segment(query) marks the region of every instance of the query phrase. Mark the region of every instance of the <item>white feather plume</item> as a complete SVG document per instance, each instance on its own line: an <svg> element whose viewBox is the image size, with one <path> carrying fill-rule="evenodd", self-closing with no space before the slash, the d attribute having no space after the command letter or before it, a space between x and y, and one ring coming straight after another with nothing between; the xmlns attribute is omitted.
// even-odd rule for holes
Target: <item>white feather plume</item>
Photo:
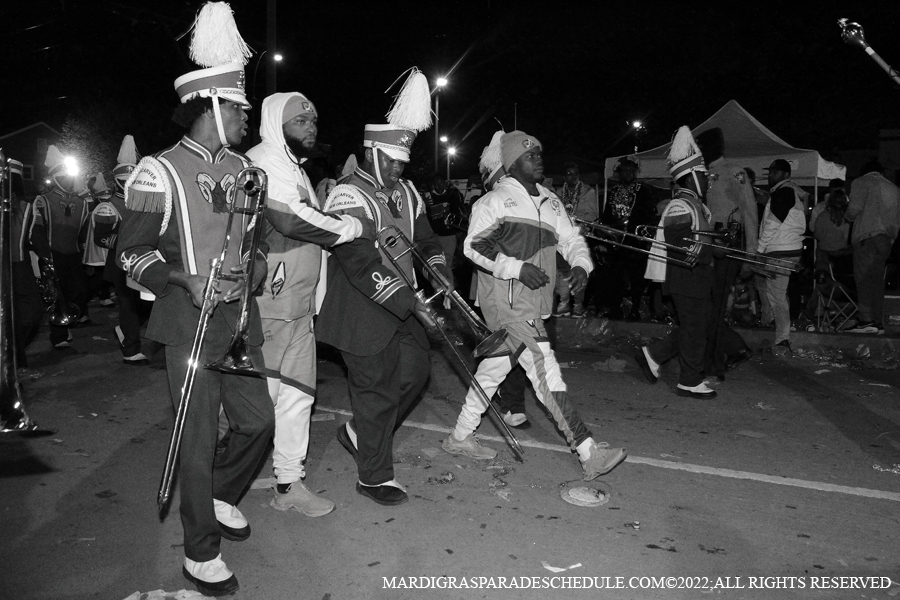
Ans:
<svg viewBox="0 0 900 600"><path fill-rule="evenodd" d="M44 165L51 169L63 163L64 163L64 157L59 149L54 145L49 145L47 151Z"/></svg>
<svg viewBox="0 0 900 600"><path fill-rule="evenodd" d="M134 139L132 135L126 135L123 139L117 157L117 164L129 164L136 165L139 158Z"/></svg>
<svg viewBox="0 0 900 600"><path fill-rule="evenodd" d="M395 127L412 130L418 132L428 129L432 125L431 110L431 97L426 76L417 67L412 67L410 73L396 97L392 106L386 116L389 124Z"/></svg>
<svg viewBox="0 0 900 600"><path fill-rule="evenodd" d="M190 47L190 57L196 64L208 68L236 62L246 65L253 52L242 38L238 30L230 5L225 2L207 2L200 10L194 24Z"/></svg>
<svg viewBox="0 0 900 600"><path fill-rule="evenodd" d="M479 170L483 173L491 173L502 165L501 144L501 139L504 132L499 129L493 136L489 144L484 148L479 161Z"/></svg>
<svg viewBox="0 0 900 600"><path fill-rule="evenodd" d="M673 138L672 145L668 157L668 164L674 165L689 157L700 153L700 150L694 139L690 130L687 126L681 126L676 132Z"/></svg>

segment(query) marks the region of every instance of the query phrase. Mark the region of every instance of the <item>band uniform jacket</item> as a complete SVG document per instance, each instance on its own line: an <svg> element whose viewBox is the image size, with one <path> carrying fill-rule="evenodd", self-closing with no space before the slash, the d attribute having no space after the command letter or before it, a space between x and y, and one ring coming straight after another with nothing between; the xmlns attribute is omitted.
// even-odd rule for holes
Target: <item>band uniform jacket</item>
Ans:
<svg viewBox="0 0 900 600"><path fill-rule="evenodd" d="M354 172L341 178L326 202L325 212L353 215L363 223L363 234L355 240L334 248L328 263L328 281L326 294L316 325L317 339L356 356L372 356L383 349L404 322L422 349L430 348L425 330L413 314L416 297L383 256L376 239L381 228L392 224L398 226L416 246L426 261L433 266L446 264L440 245L429 224L423 200L408 181L401 179L392 191L380 186L373 177L358 167ZM413 276L411 255L407 254L403 260L404 271ZM403 247L391 253L396 255Z"/></svg>
<svg viewBox="0 0 900 600"><path fill-rule="evenodd" d="M251 163L246 157L226 147L220 149L214 156L203 146L186 136L177 144L151 157L143 158L126 184L125 209L116 245L117 264L130 276L157 296L148 326L147 337L166 345L183 345L192 340L200 318L200 309L194 306L187 289L168 282L169 272L178 270L203 276L210 274L210 259L218 257L224 244L229 207L235 198L235 178L239 171ZM247 258L252 230L247 216L234 215L228 250L221 272L226 274ZM218 302L209 326L225 325L232 332L238 320L239 301L228 303ZM248 344L259 347L263 340L260 317L256 299L251 297ZM266 236L262 234L257 258L265 261L267 251ZM221 280L219 289L226 290L234 283ZM266 268L259 259L255 268Z"/></svg>

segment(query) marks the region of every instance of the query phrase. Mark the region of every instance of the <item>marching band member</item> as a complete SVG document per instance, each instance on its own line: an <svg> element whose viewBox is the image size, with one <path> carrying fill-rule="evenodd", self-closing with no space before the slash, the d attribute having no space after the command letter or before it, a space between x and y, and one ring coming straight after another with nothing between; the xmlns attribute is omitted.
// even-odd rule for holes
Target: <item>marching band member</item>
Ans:
<svg viewBox="0 0 900 600"><path fill-rule="evenodd" d="M263 100L260 135L263 141L249 151L248 156L268 174L268 203L267 218L271 226L267 235L269 249L267 278L264 291L258 298L265 340L263 347L269 391L274 406L276 419L273 462L277 483L271 506L279 510L296 510L310 517L324 516L334 510L334 502L316 495L303 484L309 439L310 417L316 389L316 351L314 331L314 318L324 287L322 251L322 247L329 247L355 239L363 232L359 219L348 215L338 216L323 213L309 178L302 166L315 148L318 116L315 106L302 93L275 93Z"/></svg>
<svg viewBox="0 0 900 600"><path fill-rule="evenodd" d="M56 146L49 145L45 161L52 186L48 193L36 197L34 203L34 219L31 235L45 238L49 244L53 263L62 293L67 302L75 304L81 313L79 319L87 319L87 283L82 263L82 249L86 234L89 211L88 203L76 192L76 170L70 170L65 158ZM68 326L50 325L50 341L55 349L62 350L70 347L72 337Z"/></svg>
<svg viewBox="0 0 900 600"><path fill-rule="evenodd" d="M553 192L538 184L543 180L543 161L540 141L520 131L512 131L501 138L502 165L509 176L501 179L474 206L463 252L478 266L478 301L490 330L507 330L507 353L486 357L480 364L475 375L488 397L492 396L513 366L515 357L525 370L539 399L549 411L571 447L580 456L585 480L592 480L608 472L625 459L626 450L595 441L568 397L566 385L544 329L543 320L551 315L557 251L572 265L573 293L585 285L592 264L585 241ZM453 432L443 441L442 447L446 452L476 459L490 459L496 456L495 450L481 446L473 435L487 406L475 388L471 386Z"/></svg>
<svg viewBox="0 0 900 600"><path fill-rule="evenodd" d="M366 125L364 134L365 160L351 173L341 178L327 200L326 212L353 215L364 224L365 233L352 242L334 248L328 267L328 289L317 323L318 339L339 349L347 367L353 419L337 429L337 439L358 462L357 492L384 506L399 505L409 500L404 487L394 479L392 454L393 434L424 388L430 373L429 342L420 320L431 328L435 325L427 309L395 272L390 262L378 248L377 232L389 224L398 227L417 247L419 251L449 282L453 280L439 243L428 222L424 203L413 185L401 177L417 132L430 126L430 97L424 75L415 68L390 112L388 125ZM398 259L406 274L414 278L412 258L410 254Z"/></svg>
<svg viewBox="0 0 900 600"><path fill-rule="evenodd" d="M648 260L647 279L663 282L663 292L672 295L679 319L679 326L666 336L649 346L643 346L636 358L649 383L656 383L661 365L677 355L679 359L680 371L676 392L679 396L708 399L715 398L717 393L704 383L702 374L705 353L707 329L711 310L713 278L712 253L709 246L700 246L698 259L693 269L672 263L667 264L664 255L660 255L660 246L655 245L650 249L655 255ZM687 127L683 125L676 133L668 158L671 176L677 185L675 196L663 211L657 236L658 241L689 249L698 238L708 242L708 238L691 234L691 230L709 230L710 215L702 200L708 186L707 171L702 155Z"/></svg>
<svg viewBox="0 0 900 600"><path fill-rule="evenodd" d="M239 144L247 129L247 102L244 89L244 64L249 51L238 33L228 3L210 1L200 10L191 44L192 59L205 68L186 73L174 81L181 103L173 119L189 131L178 143L154 156L142 159L126 184L124 217L117 245L117 262L133 279L156 294L146 337L166 345L167 376L173 401L178 404L191 352L212 258L219 256L226 233L230 204L235 201L236 176L250 161L228 147ZM198 367L189 410L186 415L180 457L181 516L184 532L184 576L203 594L213 596L229 595L239 588L237 578L221 558L220 538L241 542L250 536L250 527L236 506L264 455L274 428L274 412L264 379L226 374ZM244 287L239 283L228 288L219 282L218 302L208 323L205 343L198 361L201 365L219 358L230 342L240 307L230 301L240 298ZM258 256L240 256L250 239L249 217L234 218L223 273L246 268L246 261L257 260L255 288L266 274L265 239L261 243ZM260 347L263 339L258 307L251 296L248 349L253 364L260 368L264 363ZM219 409L223 406L233 430L227 443L217 450Z"/></svg>

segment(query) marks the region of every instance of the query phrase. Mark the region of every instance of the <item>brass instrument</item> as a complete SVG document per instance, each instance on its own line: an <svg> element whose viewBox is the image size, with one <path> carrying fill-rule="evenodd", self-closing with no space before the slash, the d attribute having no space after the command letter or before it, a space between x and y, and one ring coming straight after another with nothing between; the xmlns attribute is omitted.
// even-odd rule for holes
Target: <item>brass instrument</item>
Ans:
<svg viewBox="0 0 900 600"><path fill-rule="evenodd" d="M13 319L12 258L11 245L12 192L10 172L6 157L0 148L0 433L13 433L34 436L52 434L52 431L40 430L35 422L28 417L22 400L23 392L17 375L15 331Z"/></svg>
<svg viewBox="0 0 900 600"><path fill-rule="evenodd" d="M38 280L38 285L40 289L43 301L49 313L49 322L55 326L65 327L73 325L80 315L80 309L76 304L66 301L53 261L52 257L47 258L40 258L38 262L41 276Z"/></svg>
<svg viewBox="0 0 900 600"><path fill-rule="evenodd" d="M434 268L400 229L392 225L384 226L377 234L376 238L384 253L393 266L395 271L426 308L437 325L438 330L465 370L473 387L481 398L491 410L502 427L511 446L522 456L524 451L518 440L503 419L499 411L492 402L443 328L439 319L430 306L431 301L444 294L455 306L461 310L467 322L476 335L483 338L472 353L475 358L495 353L503 347L508 334L503 328L493 333L455 290L450 290L450 285L436 268ZM409 253L435 284L436 292L430 297L426 298L423 291L417 288L414 281L407 275L398 262L400 258ZM395 247L402 242L406 247L394 256L386 249Z"/></svg>
<svg viewBox="0 0 900 600"><path fill-rule="evenodd" d="M247 167L238 174L235 185L244 195L243 205L239 206L237 192L230 208L222 250L219 256L210 260L210 273L205 286L199 320L192 347L161 482L158 494L158 510L163 514L170 500L175 468L178 457L193 386L209 321L217 302L218 282L223 280L243 283L238 322L230 343L222 359L206 365L205 368L238 375L264 377L263 372L253 366L247 350L250 308L252 297L252 285L266 206L267 175L261 168ZM232 225L235 214L251 217L250 224L253 230L248 256L249 263L241 273L222 273L231 236Z"/></svg>
<svg viewBox="0 0 900 600"><path fill-rule="evenodd" d="M679 252L686 255L684 259L679 259L667 255L665 261L688 268L694 268L699 257L699 251L692 247L688 248L662 242L642 235L630 233L613 228L598 222L592 222L577 218L573 218L574 222L585 227L599 232L607 237L586 233L583 236L608 244L648 255L658 259L663 258L647 250L623 243L609 237L621 239L628 238L648 242L668 250ZM637 226L641 228L650 226Z"/></svg>
<svg viewBox="0 0 900 600"><path fill-rule="evenodd" d="M723 245L703 241L695 240L695 244L712 247L725 253L725 256L737 260L759 266L754 272L768 278L774 277L775 274L788 274L800 271L800 266L792 261L749 252ZM712 231L700 230L692 230L691 234L702 235L727 241L733 240L734 234L733 230L716 230ZM636 231L640 231L645 237L653 234L650 233L660 228L656 226L643 225L638 227Z"/></svg>
<svg viewBox="0 0 900 600"><path fill-rule="evenodd" d="M854 22L850 22L845 18L838 19L838 24L841 28L841 37L845 43L858 45L883 69L894 82L900 84L900 75L869 46L865 39L863 28L860 24Z"/></svg>

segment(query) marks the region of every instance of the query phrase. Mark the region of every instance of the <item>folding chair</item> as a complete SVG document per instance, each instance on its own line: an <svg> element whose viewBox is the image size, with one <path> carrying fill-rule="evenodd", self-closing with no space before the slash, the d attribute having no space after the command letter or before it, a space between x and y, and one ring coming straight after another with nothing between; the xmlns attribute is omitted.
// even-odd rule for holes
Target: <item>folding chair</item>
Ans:
<svg viewBox="0 0 900 600"><path fill-rule="evenodd" d="M815 289L818 298L816 311L817 331L838 331L852 327L856 323L854 318L858 311L858 307L854 297L855 291L852 274L852 256L847 260L838 258L840 273L836 276L834 270L835 264L834 260L829 261L829 270L826 276L823 270L817 274ZM849 276L845 270L847 261L850 265Z"/></svg>

